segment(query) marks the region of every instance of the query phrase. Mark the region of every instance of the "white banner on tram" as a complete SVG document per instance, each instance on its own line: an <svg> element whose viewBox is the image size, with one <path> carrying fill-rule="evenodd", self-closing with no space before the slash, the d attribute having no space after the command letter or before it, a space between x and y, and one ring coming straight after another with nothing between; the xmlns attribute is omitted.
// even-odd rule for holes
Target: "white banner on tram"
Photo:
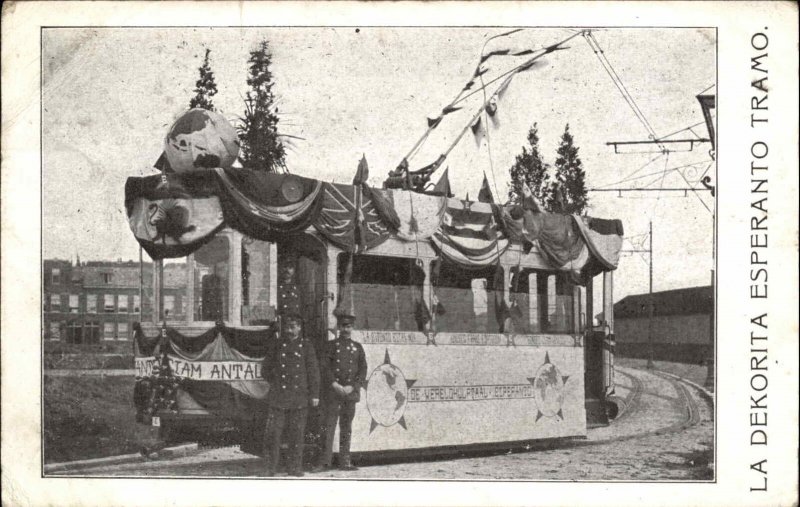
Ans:
<svg viewBox="0 0 800 507"><path fill-rule="evenodd" d="M193 380L214 381L248 380L253 381L263 380L261 363L256 361L188 361L172 356L168 356L171 371L174 376ZM154 367L156 363L156 359L152 357L140 357L135 359L136 377L143 377L152 376Z"/></svg>
<svg viewBox="0 0 800 507"><path fill-rule="evenodd" d="M508 346L559 347L582 347L582 335L555 335L543 334L539 335L523 334L477 333L454 332L426 333L418 331L354 330L352 334L354 340L362 344L427 345L457 345L480 346Z"/></svg>
<svg viewBox="0 0 800 507"><path fill-rule="evenodd" d="M368 377L354 420L352 450L358 451L420 448L586 435L586 414L584 406L583 347L576 346L572 336L532 336L542 341L540 346L516 346L506 343L506 335L458 333L436 335L436 343L425 342L425 333L353 331L354 338L362 342L367 357Z"/></svg>

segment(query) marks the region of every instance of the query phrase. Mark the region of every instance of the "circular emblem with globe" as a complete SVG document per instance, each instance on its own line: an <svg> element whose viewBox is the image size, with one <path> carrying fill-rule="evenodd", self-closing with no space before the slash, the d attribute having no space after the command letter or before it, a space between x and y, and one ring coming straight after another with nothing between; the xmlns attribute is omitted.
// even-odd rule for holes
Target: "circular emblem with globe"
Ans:
<svg viewBox="0 0 800 507"><path fill-rule="evenodd" d="M557 368L553 364L548 362L542 365L537 371L533 381L534 397L538 408L541 414L548 417L552 417L558 415L561 410L564 398L564 381Z"/></svg>
<svg viewBox="0 0 800 507"><path fill-rule="evenodd" d="M382 426L391 426L399 422L403 417L407 403L408 388L406 380L401 370L391 363L384 363L374 369L369 378L366 393L367 407L374 421Z"/></svg>
<svg viewBox="0 0 800 507"><path fill-rule="evenodd" d="M238 156L240 147L240 142L235 128L221 115L215 112L198 108L194 108L182 114L171 127L165 139L164 151L171 168L178 173L205 168L230 168Z"/></svg>

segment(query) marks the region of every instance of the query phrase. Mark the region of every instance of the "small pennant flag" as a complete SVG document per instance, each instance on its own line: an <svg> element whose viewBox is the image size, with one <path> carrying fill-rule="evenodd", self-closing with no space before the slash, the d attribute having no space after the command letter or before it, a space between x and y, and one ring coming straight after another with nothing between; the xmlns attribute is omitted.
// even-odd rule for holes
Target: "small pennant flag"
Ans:
<svg viewBox="0 0 800 507"><path fill-rule="evenodd" d="M174 172L171 167L169 162L164 152L163 151L158 159L154 164L153 167L159 170L163 173L172 173Z"/></svg>
<svg viewBox="0 0 800 507"><path fill-rule="evenodd" d="M447 167L432 191L438 195L443 195L447 197L453 197L449 181L448 170Z"/></svg>
<svg viewBox="0 0 800 507"><path fill-rule="evenodd" d="M446 115L459 110L461 109L461 107L457 107L450 105L445 107L442 111L442 115Z"/></svg>
<svg viewBox="0 0 800 507"><path fill-rule="evenodd" d="M489 71L489 69L487 68L482 69L479 64L476 68L473 78L477 78L483 75Z"/></svg>
<svg viewBox="0 0 800 507"><path fill-rule="evenodd" d="M542 60L534 60L528 62L524 64L518 68L517 72L524 72L542 64Z"/></svg>
<svg viewBox="0 0 800 507"><path fill-rule="evenodd" d="M486 177L485 172L483 180L478 196L478 201L486 203L494 203L494 201L489 184L487 177Z"/></svg>
<svg viewBox="0 0 800 507"><path fill-rule="evenodd" d="M522 205L524 209L529 210L535 213L538 213L542 210L538 202L537 202L530 189L527 184L523 184L522 190L523 196Z"/></svg>
<svg viewBox="0 0 800 507"><path fill-rule="evenodd" d="M367 182L369 176L369 172L368 165L366 160L365 155L362 154L362 158L359 163L358 168L353 180L353 185L356 186L363 184Z"/></svg>
<svg viewBox="0 0 800 507"><path fill-rule="evenodd" d="M492 97L486 107L486 110L490 117L494 117L497 111L497 101L496 97Z"/></svg>
<svg viewBox="0 0 800 507"><path fill-rule="evenodd" d="M508 88L509 85L511 81L511 79L509 79L503 83L498 89L495 94L496 97L501 98L504 94ZM512 76L513 78L513 73Z"/></svg>
<svg viewBox="0 0 800 507"><path fill-rule="evenodd" d="M511 52L510 51L509 49L505 49L501 50L498 50L492 51L482 56L480 61L481 65L483 63L493 56L502 56L507 55Z"/></svg>
<svg viewBox="0 0 800 507"><path fill-rule="evenodd" d="M427 123L429 128L434 129L432 128L436 128L441 121L443 116L439 116L435 118L427 118Z"/></svg>
<svg viewBox="0 0 800 507"><path fill-rule="evenodd" d="M476 144L479 146L482 140L486 134L485 128L483 124L482 117L478 117L475 123L470 127L474 136Z"/></svg>

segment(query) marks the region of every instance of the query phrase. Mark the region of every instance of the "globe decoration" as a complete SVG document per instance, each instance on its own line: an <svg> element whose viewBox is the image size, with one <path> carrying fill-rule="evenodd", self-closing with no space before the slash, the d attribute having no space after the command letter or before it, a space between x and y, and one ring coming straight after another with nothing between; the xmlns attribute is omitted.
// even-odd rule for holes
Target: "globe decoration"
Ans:
<svg viewBox="0 0 800 507"><path fill-rule="evenodd" d="M391 426L400 421L403 416L407 402L407 393L408 389L406 380L401 370L391 363L384 363L377 367L370 375L367 392L367 405L374 422L383 426Z"/></svg>
<svg viewBox="0 0 800 507"><path fill-rule="evenodd" d="M170 128L165 138L164 151L171 168L178 173L205 168L230 168L238 156L240 144L236 130L224 117L215 112L199 108L194 108L181 115Z"/></svg>
<svg viewBox="0 0 800 507"><path fill-rule="evenodd" d="M550 362L549 355L550 354L546 353L544 363L538 369L534 377L527 378L533 387L534 393L534 398L538 409L536 417L537 422L542 416L547 417L563 419L562 407L565 396L565 384L569 376L563 376L555 365Z"/></svg>

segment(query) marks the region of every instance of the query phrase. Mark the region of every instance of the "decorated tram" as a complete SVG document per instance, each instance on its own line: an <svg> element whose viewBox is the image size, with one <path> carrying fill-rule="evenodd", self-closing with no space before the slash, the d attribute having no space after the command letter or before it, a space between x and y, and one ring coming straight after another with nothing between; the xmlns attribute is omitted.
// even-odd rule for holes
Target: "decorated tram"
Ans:
<svg viewBox="0 0 800 507"><path fill-rule="evenodd" d="M366 185L367 161L362 160L353 184L330 183L295 175L249 171L213 160L212 167L196 167L197 154L188 153L189 170L179 170L180 158L160 175L127 179L125 201L130 227L140 245L157 264L153 272L154 318L135 327L136 404L138 421L172 431L203 424L224 424L238 429L244 449L258 454L267 385L261 363L267 342L273 340L288 298L296 300L304 321L304 332L317 348L334 337L338 312L355 314L353 338L364 346L369 372L353 423L352 452L361 453L450 449L456 446L487 446L584 436L589 425L607 423L614 383L613 354L613 274L619 258L623 232L620 221L542 212L529 197L514 206L461 200L434 189L376 188ZM178 302L164 299L164 263L185 262L185 292ZM594 291L597 277L602 280L602 320L595 323ZM312 450L319 437L318 414L310 414L308 447ZM208 125L214 114L195 110Z"/></svg>

